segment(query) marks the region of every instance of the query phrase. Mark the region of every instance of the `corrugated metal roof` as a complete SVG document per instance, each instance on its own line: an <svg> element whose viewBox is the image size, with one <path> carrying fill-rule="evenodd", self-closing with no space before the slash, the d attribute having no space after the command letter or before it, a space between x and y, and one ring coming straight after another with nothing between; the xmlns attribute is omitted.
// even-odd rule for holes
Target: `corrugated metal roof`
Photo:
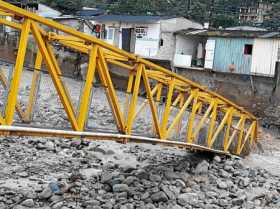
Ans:
<svg viewBox="0 0 280 209"><path fill-rule="evenodd" d="M271 33L267 33L261 36L258 37L260 38L279 38L280 37L280 33L278 32L269 32Z"/></svg>
<svg viewBox="0 0 280 209"><path fill-rule="evenodd" d="M234 27L229 27L224 30L229 30L233 31L231 30L244 31L267 31L267 29L263 28L248 26L238 26Z"/></svg>
<svg viewBox="0 0 280 209"><path fill-rule="evenodd" d="M186 36L192 36L211 37L222 37L241 38L280 38L280 33L278 32L257 31L253 31L235 30L200 30L191 29L187 30L182 30L175 33L178 34Z"/></svg>
<svg viewBox="0 0 280 209"><path fill-rule="evenodd" d="M105 11L102 9L85 9L78 11L76 14L77 16L89 18L91 17L100 15L104 15Z"/></svg>
<svg viewBox="0 0 280 209"><path fill-rule="evenodd" d="M61 15L62 13L57 10L54 9L50 7L43 4L39 4L38 10L37 13L39 15L46 18L51 18L56 17Z"/></svg>
<svg viewBox="0 0 280 209"><path fill-rule="evenodd" d="M97 16L90 18L93 20L103 22L107 22L111 21L116 22L120 22L137 23L155 23L161 20L162 19L169 19L170 17L152 16L140 16L122 15L100 15L102 16Z"/></svg>

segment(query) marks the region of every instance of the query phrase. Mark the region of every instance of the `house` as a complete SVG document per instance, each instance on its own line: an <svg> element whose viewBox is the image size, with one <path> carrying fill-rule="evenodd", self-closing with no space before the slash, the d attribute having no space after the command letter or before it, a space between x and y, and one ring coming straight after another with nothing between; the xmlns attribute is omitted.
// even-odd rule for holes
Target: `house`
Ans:
<svg viewBox="0 0 280 209"><path fill-rule="evenodd" d="M36 12L37 15L38 13L38 15L46 18L53 19L55 17L61 16L63 14L57 10L54 9L46 5L40 3L39 5L38 3L38 8Z"/></svg>
<svg viewBox="0 0 280 209"><path fill-rule="evenodd" d="M77 16L69 15L61 15L63 16L58 16L51 18L55 21L59 23L70 27L83 32L83 28L84 28L82 20L76 17ZM56 32L62 35L62 34L66 35L65 34L59 31Z"/></svg>
<svg viewBox="0 0 280 209"><path fill-rule="evenodd" d="M61 15L62 13L46 5L39 3L35 0L18 1L12 0L8 0L7 2L19 7L26 9L31 10L37 14L38 15L46 18L53 19L53 17L56 17ZM9 27L5 27L5 32L8 34L14 33L16 30ZM9 21L13 20L12 19L12 17L8 16L4 17Z"/></svg>
<svg viewBox="0 0 280 209"><path fill-rule="evenodd" d="M222 30L185 30L177 33L176 36L177 37L176 50L183 50L187 55L192 56L191 61L192 59L191 65L187 66L177 66L183 68L210 69L217 72L242 74L249 75L256 75L274 77L276 70L277 63L280 61L280 32L254 31Z"/></svg>
<svg viewBox="0 0 280 209"><path fill-rule="evenodd" d="M83 7L80 11L76 12L76 16L80 17L84 19L89 19L94 16L104 15L105 14L105 10L97 8L85 7Z"/></svg>
<svg viewBox="0 0 280 209"><path fill-rule="evenodd" d="M174 33L179 30L191 28L201 29L203 27L199 24L181 17L175 18L171 17L149 16L114 15L101 15L99 16L95 16L89 19L91 26L85 25L84 31L89 34L93 35L104 40L108 43L132 53L134 53L142 57L157 61L165 61L172 64L174 57L176 40L175 39Z"/></svg>
<svg viewBox="0 0 280 209"><path fill-rule="evenodd" d="M269 18L269 12L271 11L272 7L272 3L270 3L266 0L259 0L257 3L253 1L249 0L245 0L240 8L239 15L239 19L240 23L245 23L252 22L250 23L260 24L264 22L264 20Z"/></svg>

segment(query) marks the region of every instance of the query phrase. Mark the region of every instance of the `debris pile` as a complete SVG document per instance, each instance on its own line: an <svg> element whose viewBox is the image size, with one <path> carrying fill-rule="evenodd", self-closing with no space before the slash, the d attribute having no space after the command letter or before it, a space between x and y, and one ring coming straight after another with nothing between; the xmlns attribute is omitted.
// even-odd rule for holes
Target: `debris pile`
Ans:
<svg viewBox="0 0 280 209"><path fill-rule="evenodd" d="M256 208L260 209L267 208L280 208L280 177L273 175L261 168L250 168L243 165L243 161L239 159L216 156L205 156L197 154L191 154L183 150L149 145L128 144L124 145L111 142L91 142L80 140L73 140L45 138L9 137L0 140L0 195L0 208L6 208L25 209L29 208L60 209L169 209L196 208L213 209L224 208Z"/></svg>

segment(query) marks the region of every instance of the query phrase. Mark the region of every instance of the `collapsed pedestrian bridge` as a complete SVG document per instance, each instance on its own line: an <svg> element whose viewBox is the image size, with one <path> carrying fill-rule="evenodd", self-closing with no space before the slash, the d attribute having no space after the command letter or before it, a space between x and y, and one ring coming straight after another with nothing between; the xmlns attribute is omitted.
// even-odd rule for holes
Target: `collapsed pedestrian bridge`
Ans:
<svg viewBox="0 0 280 209"><path fill-rule="evenodd" d="M20 135L67 137L77 137L127 142L131 141L170 145L197 150L203 150L227 154L244 155L249 153L250 149L257 141L257 119L252 114L230 101L204 87L151 62L110 45L96 38L42 17L0 0L0 24L10 27L20 32L20 38L15 62L2 65L0 72L0 96L2 107L0 115L0 131L2 135ZM56 56L58 46L70 49L87 57L87 70L84 82L80 82L80 88L76 94L77 89L67 83ZM59 123L53 127L48 127L46 121L53 117L48 109L48 104L40 109L42 98L50 86L53 86L53 94L57 95L56 103L64 113L61 117L65 124ZM104 95L104 108L108 107L112 119L110 123L103 123L97 128L98 121L102 121L106 115L96 117L90 116L91 112L98 114L103 110L96 111L94 103L96 101L94 84L95 78L99 78ZM111 72L115 66L127 75L126 84L127 88L125 93L118 91ZM36 59L32 67L26 67L27 47L30 42L38 49ZM40 122L36 121L36 116L44 110L48 111ZM45 67L47 71L48 83L42 81L42 74ZM32 69L32 77L25 77L26 68ZM29 82L28 88L22 86L22 79ZM10 16L12 20L7 20L5 16ZM115 129L108 129L113 124ZM20 93L25 89L25 94Z"/></svg>

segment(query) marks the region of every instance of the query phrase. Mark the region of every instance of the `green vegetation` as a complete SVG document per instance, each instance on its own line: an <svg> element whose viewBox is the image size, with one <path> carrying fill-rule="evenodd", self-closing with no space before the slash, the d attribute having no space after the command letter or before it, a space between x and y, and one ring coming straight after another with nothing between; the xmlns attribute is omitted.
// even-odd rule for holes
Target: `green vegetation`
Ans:
<svg viewBox="0 0 280 209"><path fill-rule="evenodd" d="M228 27L240 24L238 23L238 18L241 5L248 4L256 4L259 0L41 0L41 2L51 6L67 14L73 14L83 6L94 7L105 9L108 13L113 14L145 15L177 16L181 16L189 18L201 23L209 21L213 27ZM280 25L279 19L280 15L280 4L279 0L267 0L268 2L273 3L273 8L270 14L271 19L266 20L262 26L272 29L278 29ZM245 23L249 25L253 23Z"/></svg>

